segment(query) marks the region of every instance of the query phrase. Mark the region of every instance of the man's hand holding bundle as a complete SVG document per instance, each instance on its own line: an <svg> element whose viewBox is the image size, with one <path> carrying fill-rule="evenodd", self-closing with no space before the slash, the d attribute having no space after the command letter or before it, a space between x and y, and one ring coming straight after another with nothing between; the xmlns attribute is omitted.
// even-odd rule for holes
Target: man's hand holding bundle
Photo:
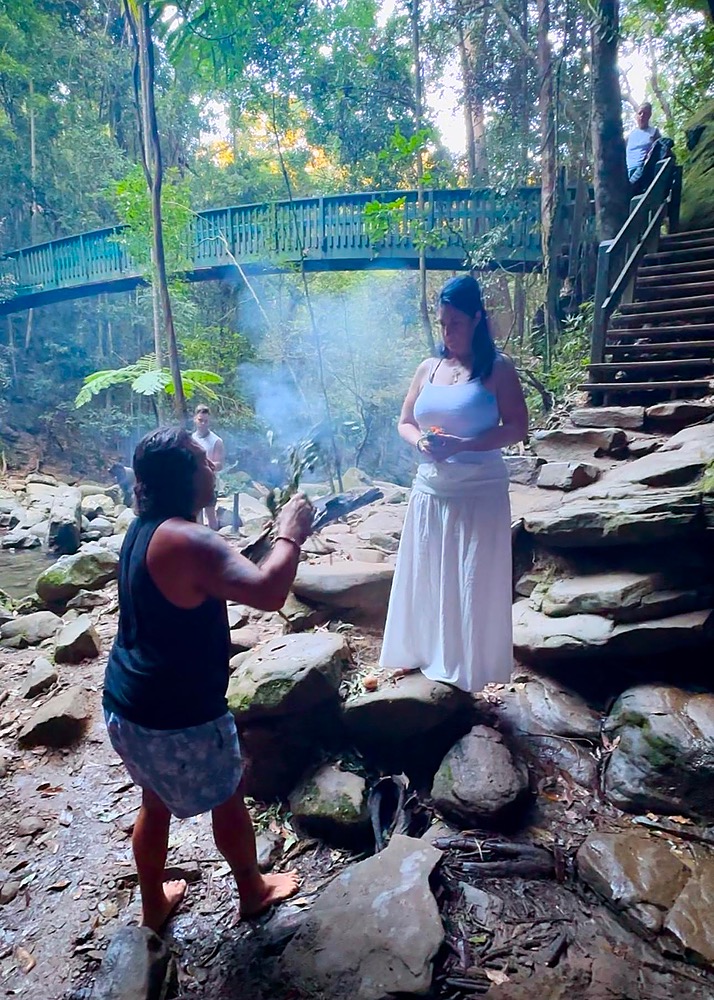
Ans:
<svg viewBox="0 0 714 1000"><path fill-rule="evenodd" d="M315 514L313 506L305 495L299 493L292 496L290 500L282 507L276 521L276 541L282 539L292 543L299 548L311 533Z"/></svg>

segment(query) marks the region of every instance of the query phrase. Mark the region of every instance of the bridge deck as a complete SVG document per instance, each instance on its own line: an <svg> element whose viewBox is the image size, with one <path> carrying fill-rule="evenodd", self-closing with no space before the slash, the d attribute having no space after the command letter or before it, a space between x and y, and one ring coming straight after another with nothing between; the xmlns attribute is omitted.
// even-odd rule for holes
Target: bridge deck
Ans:
<svg viewBox="0 0 714 1000"><path fill-rule="evenodd" d="M293 268L302 261L310 271L417 267L421 243L426 242L426 262L429 269L457 270L464 266L468 248L481 247L486 264L535 269L541 264L540 231L540 187L525 187L505 192L494 189L452 189L425 192L424 214L418 212L416 191L403 191L351 194L223 208L196 213L185 243L184 277L192 281L211 280L236 275L236 263L248 273L269 273ZM93 296L103 292L127 290L145 282L146 269L139 266L128 253L121 225L79 234L5 253L0 279L0 316L65 299ZM389 213L383 237L375 243L367 205L392 203L403 198L402 207ZM572 211L573 192L569 191L568 210Z"/></svg>

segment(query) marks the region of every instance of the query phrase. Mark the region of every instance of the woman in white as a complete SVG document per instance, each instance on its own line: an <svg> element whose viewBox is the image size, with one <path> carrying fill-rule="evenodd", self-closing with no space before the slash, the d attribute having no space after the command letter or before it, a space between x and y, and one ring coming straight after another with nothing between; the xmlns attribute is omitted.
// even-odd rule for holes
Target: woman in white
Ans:
<svg viewBox="0 0 714 1000"><path fill-rule="evenodd" d="M420 451L421 463L417 469L399 549L379 664L401 674L420 669L427 677L474 693L490 682L508 682L512 668L512 563L508 472L501 453L503 447L526 439L529 421L523 393L513 362L494 347L478 282L468 274L449 279L439 296L443 345L440 359L426 359L417 369L403 404L398 429L401 437Z"/></svg>

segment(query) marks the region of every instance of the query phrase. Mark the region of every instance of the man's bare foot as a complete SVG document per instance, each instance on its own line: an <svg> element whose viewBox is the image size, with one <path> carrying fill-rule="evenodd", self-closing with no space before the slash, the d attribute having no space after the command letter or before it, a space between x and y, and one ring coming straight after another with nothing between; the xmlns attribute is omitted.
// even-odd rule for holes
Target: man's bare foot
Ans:
<svg viewBox="0 0 714 1000"><path fill-rule="evenodd" d="M185 897L187 886L186 880L172 880L163 883L163 900L158 901L156 906L144 906L142 917L142 925L147 926L156 933L160 934L165 925Z"/></svg>
<svg viewBox="0 0 714 1000"><path fill-rule="evenodd" d="M246 918L256 917L263 913L273 905L289 898L297 892L299 885L298 873L294 871L273 875L259 876L256 880L251 879L251 885L247 886L243 884L239 885L240 899L240 909L241 917Z"/></svg>

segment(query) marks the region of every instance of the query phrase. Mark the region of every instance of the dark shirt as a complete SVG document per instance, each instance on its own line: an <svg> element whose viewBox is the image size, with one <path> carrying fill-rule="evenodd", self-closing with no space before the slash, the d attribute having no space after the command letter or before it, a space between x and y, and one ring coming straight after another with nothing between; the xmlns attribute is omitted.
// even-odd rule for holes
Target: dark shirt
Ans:
<svg viewBox="0 0 714 1000"><path fill-rule="evenodd" d="M164 597L151 578L146 563L146 553L153 534L165 518L151 520L138 518L130 526L122 548L119 571L119 628L106 668L103 703L106 709L138 725L161 730L188 728L217 719L227 711L226 692L229 676L230 636L225 602L210 597L195 609L181 609Z"/></svg>

